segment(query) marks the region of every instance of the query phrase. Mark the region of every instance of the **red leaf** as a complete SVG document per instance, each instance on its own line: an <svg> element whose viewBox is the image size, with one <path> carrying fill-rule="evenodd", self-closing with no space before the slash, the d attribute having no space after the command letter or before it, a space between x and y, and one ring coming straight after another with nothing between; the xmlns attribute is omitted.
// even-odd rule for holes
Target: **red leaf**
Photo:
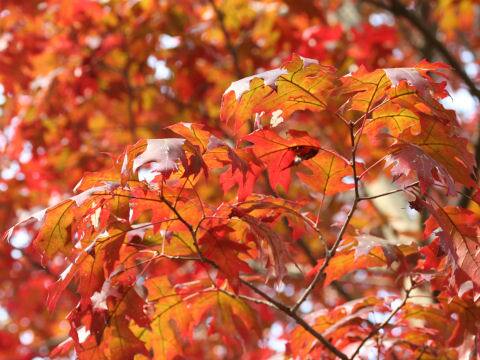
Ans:
<svg viewBox="0 0 480 360"><path fill-rule="evenodd" d="M215 262L226 277L234 289L238 289L239 284L239 276L240 272L251 273L251 270L247 263L239 258L240 254L246 254L249 248L245 245L228 239L228 233L234 230L226 227L222 226L209 229L210 230L198 240L201 248L203 256Z"/></svg>
<svg viewBox="0 0 480 360"><path fill-rule="evenodd" d="M265 165L267 169L269 177L269 181L272 188L276 189L277 185L281 185L284 190L288 190L291 176L290 172L290 168L294 165L311 158L317 154L320 148L318 141L312 138L305 133L291 130L289 138L285 139L279 136L273 130L257 130L242 139L252 142L255 145L251 148L255 154Z"/></svg>

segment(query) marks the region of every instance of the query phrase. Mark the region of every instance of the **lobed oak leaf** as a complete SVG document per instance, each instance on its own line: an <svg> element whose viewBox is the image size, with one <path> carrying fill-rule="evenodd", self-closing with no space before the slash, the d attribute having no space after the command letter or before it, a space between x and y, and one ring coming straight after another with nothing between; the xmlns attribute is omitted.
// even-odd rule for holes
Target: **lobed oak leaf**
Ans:
<svg viewBox="0 0 480 360"><path fill-rule="evenodd" d="M164 223L164 229L160 229L158 232L147 228L143 234L143 238L141 242L142 246L147 246L158 251L163 255L172 256L187 256L195 254L195 246L190 234L182 228L181 231L172 228L172 222L168 223Z"/></svg>
<svg viewBox="0 0 480 360"><path fill-rule="evenodd" d="M364 132L369 136L371 141L375 141L383 135L387 133L392 136L396 137L397 136L407 129L411 129L412 133L420 133L420 118L413 112L407 108L405 108L393 102L389 102L384 105L372 111L371 118L368 119L364 127Z"/></svg>
<svg viewBox="0 0 480 360"><path fill-rule="evenodd" d="M323 284L324 287L329 285L334 281L340 279L347 274L360 269L366 269L372 267L382 267L387 265L387 260L380 246L377 246L369 250L367 254L363 255L361 249L359 254L355 248L349 247L343 249L339 249L331 260L328 266L324 271L325 277ZM318 262L318 263L309 273L309 275L314 274L321 268L324 262L324 258Z"/></svg>
<svg viewBox="0 0 480 360"><path fill-rule="evenodd" d="M88 200L93 196L99 196L108 195L112 193L120 184L114 183L106 184L90 188L78 194L71 197L70 200L74 200L76 207L80 207Z"/></svg>
<svg viewBox="0 0 480 360"><path fill-rule="evenodd" d="M73 264L68 265L62 273L57 281L49 286L48 291L46 304L48 311L53 311L57 305L59 299L62 294L73 279L76 273L75 269L72 272Z"/></svg>
<svg viewBox="0 0 480 360"><path fill-rule="evenodd" d="M141 288L135 284L134 286L128 287L123 293L121 297L119 302L115 304L114 311L109 315L112 316L120 317L135 321L135 323L144 328L150 328L150 319L147 315L145 311L146 303L145 304L144 294L140 295L139 293Z"/></svg>
<svg viewBox="0 0 480 360"><path fill-rule="evenodd" d="M430 63L424 60L414 67L394 68L384 68L383 70L392 84L392 86L397 86L401 81L405 81L409 84L415 87L422 97L428 100L432 100L432 92L435 96L444 97L448 94L444 90L445 84L441 84L435 83L429 74L430 72L445 78L446 76L443 70L449 68L447 65L439 62L434 63Z"/></svg>
<svg viewBox="0 0 480 360"><path fill-rule="evenodd" d="M211 316L213 320L208 323L209 328L219 333L224 343L234 348L250 343L255 343L260 335L260 330L257 317L255 313L249 305L239 298L227 294L219 290L213 289L210 291L204 291L189 301L194 323L197 324L205 320Z"/></svg>
<svg viewBox="0 0 480 360"><path fill-rule="evenodd" d="M291 61L287 62L280 68L272 70L233 82L223 95L220 116L225 123L232 124L235 134L244 135L250 127L248 122L253 118L256 113L272 114L276 112L278 118L280 110L282 118L287 119L296 111L302 110L321 111L327 109L328 95L333 87L333 69L319 65L316 60L304 58L294 55Z"/></svg>
<svg viewBox="0 0 480 360"><path fill-rule="evenodd" d="M131 174L134 174L142 166L153 161L155 164L155 171L164 174L169 174L174 171L178 170L178 160L185 160L185 154L183 148L186 139L178 138L168 138L166 139L155 139L141 140L134 145L128 148L124 156L121 170L123 181L130 178Z"/></svg>
<svg viewBox="0 0 480 360"><path fill-rule="evenodd" d="M19 228L32 224L39 222L43 222L45 218L46 213L48 209L44 209L39 211L38 211L27 217L27 218L20 221L16 224L8 229L7 231L2 234L2 240L8 241L8 243L11 239L13 235ZM60 204L55 205L58 206L62 204Z"/></svg>
<svg viewBox="0 0 480 360"><path fill-rule="evenodd" d="M71 242L72 236L72 224L75 217L80 208L84 207L88 209L90 206L89 200L95 196L103 196L108 195L114 189L108 184L88 189L74 196L48 208L35 213L26 219L18 223L8 230L3 236L4 239L9 240L15 230L19 227L27 225L33 222L41 222L40 230L33 241L34 246L38 248L42 254L47 256L47 258L51 258L59 252L67 255L74 244Z"/></svg>
<svg viewBox="0 0 480 360"><path fill-rule="evenodd" d="M302 201L293 201L279 197L260 194L256 194L251 196L246 200L242 202L237 202L233 207L232 205L230 216L236 216L241 218L244 214L249 214L256 218L263 219L266 221L272 222L279 217L289 215L294 216L305 221L305 217L302 214L302 209L306 202Z"/></svg>
<svg viewBox="0 0 480 360"><path fill-rule="evenodd" d="M480 308L474 300L466 300L456 297L447 297L440 296L438 300L447 318L456 318L455 325L453 331L448 339L448 345L454 347L460 346L469 335L473 335L477 333L477 325L480 320Z"/></svg>
<svg viewBox="0 0 480 360"><path fill-rule="evenodd" d="M390 80L393 87L387 90L387 94L390 102L397 104L404 108L408 109L418 115L424 120L435 122L439 121L449 125L457 125L455 113L453 111L445 109L438 100L448 96L448 92L445 90L446 82L437 83L431 78L430 72L445 78L446 76L443 70L448 69L447 65L440 63L430 63L423 61L414 67L404 68L383 69Z"/></svg>
<svg viewBox="0 0 480 360"><path fill-rule="evenodd" d="M233 207L230 217L237 217L249 226L247 236L250 235L250 239L255 242L260 253L260 260L264 263L270 273L279 285L286 273L286 264L289 259L287 244L274 230L268 223L273 219L267 216L253 216L244 211ZM267 246L263 243L266 242Z"/></svg>
<svg viewBox="0 0 480 360"><path fill-rule="evenodd" d="M385 167L390 167L392 164L391 173L395 179L409 176L412 170L415 171L419 180L422 193L425 193L436 181L446 186L448 195L455 195L455 186L453 178L447 170L439 163L427 154L419 147L413 144L407 142L395 143L391 148L391 153L385 159Z"/></svg>
<svg viewBox="0 0 480 360"><path fill-rule="evenodd" d="M233 231L233 229L223 226L217 226L210 229L200 238L198 242L204 257L215 262L219 267L220 271L224 274L233 288L237 291L240 284L239 279L240 272L251 273L252 271L246 262L239 258L239 254L246 254L249 249L249 247L243 244L233 241L228 238L228 233Z"/></svg>
<svg viewBox="0 0 480 360"><path fill-rule="evenodd" d="M437 304L429 305L416 304L412 302L408 302L402 309L399 315L399 325L403 323L409 324L413 322L421 320L422 322L422 330L426 330L427 339L434 335L439 339L440 344L446 344L454 330L455 323Z"/></svg>
<svg viewBox="0 0 480 360"><path fill-rule="evenodd" d="M158 232L162 225L162 221L173 218L175 218L170 208L160 200L158 192L145 189L141 187L136 187L131 190L129 203L130 207L129 223L134 223L140 221L143 223L147 218L153 227L154 233Z"/></svg>
<svg viewBox="0 0 480 360"><path fill-rule="evenodd" d="M441 70L446 67L442 64L423 62L414 67L406 68L390 68L380 69L370 72L361 67L356 73L347 75L341 78L343 84L339 93L347 96L348 101L342 110L354 110L363 113L367 122L365 132L379 130L380 126L389 130L389 133L394 134L402 131L411 126L418 126L418 117L422 117L451 124L456 123L455 115L449 110L444 109L437 100L448 95L445 89L445 84L434 82L428 73L430 72L445 76Z"/></svg>
<svg viewBox="0 0 480 360"><path fill-rule="evenodd" d="M197 176L203 169L206 178L208 178L208 173L209 167L207 163L208 159L204 159L205 155L210 148L211 140L216 139L209 131L204 130L205 126L200 124L182 122L166 127L185 139L185 149L189 151L191 154L185 162L184 167L185 167L183 177L187 177L191 175Z"/></svg>
<svg viewBox="0 0 480 360"><path fill-rule="evenodd" d="M105 352L105 343L97 344L95 339L91 335L88 339L75 346L75 348L79 360L107 360L108 358Z"/></svg>
<svg viewBox="0 0 480 360"><path fill-rule="evenodd" d="M447 194L452 195L456 194L454 181L468 187L475 186L473 167L474 162L473 155L467 150L467 140L454 135L450 135L446 128L439 122L434 122L427 124L422 121L422 132L417 135L412 134L410 130L406 130L399 135L395 144L391 146L389 155L386 159L387 166L394 164L392 170L392 174L397 177L408 176L412 170L416 172L419 180L422 192L425 192L428 187L438 181L447 188Z"/></svg>
<svg viewBox="0 0 480 360"><path fill-rule="evenodd" d="M151 139L147 140L145 151L136 157L133 161L132 169L134 172L141 166L149 162L155 162L159 164L158 171L169 171L177 169L177 161L183 155L183 151L182 147L185 141L184 139L178 138L174 138L170 139Z"/></svg>
<svg viewBox="0 0 480 360"><path fill-rule="evenodd" d="M115 265L120 257L120 249L125 241L125 234L128 234L128 227L121 223L111 224L111 225L107 230L98 237L98 243L95 244L95 248L94 250L98 261L102 263L105 271L107 274L111 274L114 270Z"/></svg>
<svg viewBox="0 0 480 360"><path fill-rule="evenodd" d="M105 329L103 342L105 350L104 351L107 359L117 360L128 359L133 359L138 354L149 355L144 343L133 333L129 327L129 322L123 317L114 317L110 319L110 326Z"/></svg>
<svg viewBox="0 0 480 360"><path fill-rule="evenodd" d="M433 233L438 235L442 248L452 261L452 267L454 271L460 270L466 273L477 286L480 286L480 216L467 209L449 206L447 207L441 207L434 203L424 202L431 215L426 224L425 232L427 236ZM440 231L436 232L436 226L440 226Z"/></svg>
<svg viewBox="0 0 480 360"><path fill-rule="evenodd" d="M319 333L340 349L351 344L352 338L362 336L362 329L364 332L365 321L372 312L385 310L386 306L383 300L376 297L367 297L357 299L347 302L332 309L323 309L309 314L309 321L312 327ZM323 358L326 354L325 348L322 347L321 343L303 328L297 325L293 330L289 338L289 348L291 355L302 358ZM355 326L358 324L363 324L363 326Z"/></svg>
<svg viewBox="0 0 480 360"><path fill-rule="evenodd" d="M85 173L81 180L77 184L74 188L74 193L86 191L90 189L98 186L102 186L110 184L120 184L121 179L120 174L115 168L111 168L103 171L97 172L89 172Z"/></svg>
<svg viewBox="0 0 480 360"><path fill-rule="evenodd" d="M372 109L374 105L379 103L385 96L385 90L391 85L384 71L380 70L376 70L372 72L368 72L364 67L360 67L355 73L341 77L342 85L338 93L349 97L348 110L355 110L363 113L367 113Z"/></svg>
<svg viewBox="0 0 480 360"><path fill-rule="evenodd" d="M19 223L10 229L4 236L8 240L14 230L18 227L33 221L37 221L42 223L40 230L32 243L48 258L51 258L59 252L68 255L70 250L74 244L72 241L72 223L78 211L82 208L88 209L91 201L93 197L97 197L110 196L110 193L118 186L115 184L105 184L103 185L94 187L86 190L56 205L41 211L31 216L26 220Z"/></svg>
<svg viewBox="0 0 480 360"><path fill-rule="evenodd" d="M220 181L223 191L226 192L234 186L238 185L237 197L239 201L241 201L248 197L253 191L254 186L262 170L262 166L251 152L250 149L234 151L230 149L228 153L231 163L226 171L220 175Z"/></svg>
<svg viewBox="0 0 480 360"><path fill-rule="evenodd" d="M394 87L386 89L386 93L387 99L376 107L379 109L391 103L399 106L412 112L421 118L421 119L435 122L439 121L447 125L456 125L457 123L456 116L454 111L445 109L441 103L437 99L432 96L422 97L420 92L416 88L405 81L402 81ZM441 84L433 83L429 83L429 89L433 91L434 87Z"/></svg>
<svg viewBox="0 0 480 360"><path fill-rule="evenodd" d="M70 271L77 271L78 281L78 291L81 297L81 302L91 298L95 292L100 292L105 281L103 266L103 262L101 260L101 256L92 256L87 254L74 265L75 269Z"/></svg>
<svg viewBox="0 0 480 360"><path fill-rule="evenodd" d="M74 217L75 201L71 200L67 200L57 205L49 208L45 212L42 226L33 243L37 248L49 258L51 258L59 252L60 252L68 256L73 244L71 240L71 227Z"/></svg>
<svg viewBox="0 0 480 360"><path fill-rule="evenodd" d="M286 199L272 196L260 195L253 195L243 202L239 202L231 207L229 217L233 218L237 217L243 220L246 214L256 219L263 222L267 225L271 226L274 232L279 232L274 227L282 217L287 221L288 225L292 232L292 236L293 240L298 240L301 236L306 234L311 229L307 223L311 221L301 212L305 203L301 201L290 201ZM263 258L262 252L264 251L263 246L260 246L260 250L261 258Z"/></svg>
<svg viewBox="0 0 480 360"><path fill-rule="evenodd" d="M167 128L179 135L188 141L192 144L198 146L202 153L206 152L209 146L210 141L213 135L208 131L204 129L205 125L201 124L181 122L173 125L168 126Z"/></svg>

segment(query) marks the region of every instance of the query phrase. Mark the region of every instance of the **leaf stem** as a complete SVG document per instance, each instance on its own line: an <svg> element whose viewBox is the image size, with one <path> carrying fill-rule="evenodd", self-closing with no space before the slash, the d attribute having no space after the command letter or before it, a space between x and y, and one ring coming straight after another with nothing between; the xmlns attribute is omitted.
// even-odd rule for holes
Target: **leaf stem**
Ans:
<svg viewBox="0 0 480 360"><path fill-rule="evenodd" d="M373 168L378 165L383 161L384 161L388 154L384 156L371 165L366 169L359 175L359 179L361 179Z"/></svg>
<svg viewBox="0 0 480 360"><path fill-rule="evenodd" d="M367 200L371 200L382 197L394 194L400 192L402 192L409 188L417 186L419 183L419 181L417 181L404 187L400 189L397 189L383 193L375 195L369 196L361 197L357 200L362 201Z"/></svg>

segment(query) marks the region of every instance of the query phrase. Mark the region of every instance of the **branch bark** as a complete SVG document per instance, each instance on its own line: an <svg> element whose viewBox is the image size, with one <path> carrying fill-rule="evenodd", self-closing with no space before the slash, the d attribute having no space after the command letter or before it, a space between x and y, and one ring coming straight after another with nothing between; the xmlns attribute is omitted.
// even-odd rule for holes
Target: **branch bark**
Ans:
<svg viewBox="0 0 480 360"><path fill-rule="evenodd" d="M302 238L298 240L298 244L300 248L301 248L308 259L310 264L312 267L316 266L317 262L317 260L313 254L310 248L303 238ZM339 282L335 281L333 281L331 285L337 292L337 293L347 301L353 300L353 297L348 293L345 290Z"/></svg>

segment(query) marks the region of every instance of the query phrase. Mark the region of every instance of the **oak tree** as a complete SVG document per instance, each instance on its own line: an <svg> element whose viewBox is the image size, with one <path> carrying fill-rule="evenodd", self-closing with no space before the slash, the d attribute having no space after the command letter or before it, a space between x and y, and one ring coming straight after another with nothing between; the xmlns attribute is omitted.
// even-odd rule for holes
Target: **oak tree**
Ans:
<svg viewBox="0 0 480 360"><path fill-rule="evenodd" d="M245 0L175 1L5 0L0 9L0 83L2 87L0 218L4 234L0 249L0 359L28 359L36 357L94 359L311 359L437 359L478 358L480 312L480 201L477 168L480 144L476 139L478 100L476 53L480 52L476 18L480 5L475 1L257 1Z"/></svg>

